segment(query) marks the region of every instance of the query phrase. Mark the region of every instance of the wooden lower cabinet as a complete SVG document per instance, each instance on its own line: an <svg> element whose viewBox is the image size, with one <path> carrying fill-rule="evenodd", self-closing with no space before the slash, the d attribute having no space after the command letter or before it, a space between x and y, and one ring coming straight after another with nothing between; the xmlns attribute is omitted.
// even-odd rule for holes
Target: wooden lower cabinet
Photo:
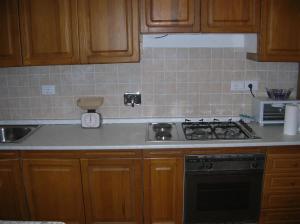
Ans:
<svg viewBox="0 0 300 224"><path fill-rule="evenodd" d="M27 218L26 213L25 196L24 191L24 187L22 181L22 177L21 172L20 163L19 159L0 159L0 220L23 220Z"/></svg>
<svg viewBox="0 0 300 224"><path fill-rule="evenodd" d="M298 210L290 210L286 211L278 210L263 210L262 215L260 222L262 224L299 224L300 222L300 209L296 209Z"/></svg>
<svg viewBox="0 0 300 224"><path fill-rule="evenodd" d="M183 224L183 158L159 158L148 158L144 160L144 224L152 224L156 223L163 224Z"/></svg>
<svg viewBox="0 0 300 224"><path fill-rule="evenodd" d="M83 182L83 187L85 203L85 211L87 224L100 223L106 224L110 223L115 224L128 223L142 223L142 202L141 198L142 194L141 163L141 159L82 159L81 161Z"/></svg>
<svg viewBox="0 0 300 224"><path fill-rule="evenodd" d="M265 193L263 197L263 203L262 207L265 208L271 209L276 208L283 209L288 208L286 209L293 208L300 208L300 193L296 193L292 192L293 193L283 192L284 193L280 192L276 193Z"/></svg>
<svg viewBox="0 0 300 224"><path fill-rule="evenodd" d="M20 159L16 152L0 152L0 220L18 220L63 221L70 224L183 224L184 154L233 153L239 153L237 149L231 150L216 149L210 150L201 149L202 150L150 150L114 151L85 151L71 152L63 151L55 152L45 151L20 153ZM300 175L299 171L300 157L299 147L272 148L266 149L267 154L260 224L300 224ZM259 152L254 149L243 150L243 152Z"/></svg>
<svg viewBox="0 0 300 224"><path fill-rule="evenodd" d="M300 224L300 175L299 171L300 165L300 156L299 149L291 147L282 149L278 148L269 150L268 154L265 172L264 183L261 218L260 223L263 224Z"/></svg>
<svg viewBox="0 0 300 224"><path fill-rule="evenodd" d="M76 224L85 223L82 189L80 165L79 160L71 159L23 159L23 175L28 203L30 214L32 220L48 221L63 221L70 224Z"/></svg>

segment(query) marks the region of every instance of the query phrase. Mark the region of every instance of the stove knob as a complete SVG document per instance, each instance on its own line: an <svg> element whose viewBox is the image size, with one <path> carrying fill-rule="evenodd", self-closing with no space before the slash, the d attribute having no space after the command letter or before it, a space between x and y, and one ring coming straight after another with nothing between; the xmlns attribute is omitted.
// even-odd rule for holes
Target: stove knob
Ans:
<svg viewBox="0 0 300 224"><path fill-rule="evenodd" d="M259 168L258 167L258 163L256 162L254 162L250 164L250 168L255 169Z"/></svg>
<svg viewBox="0 0 300 224"><path fill-rule="evenodd" d="M212 169L213 167L213 163L206 163L205 166L206 169Z"/></svg>
<svg viewBox="0 0 300 224"><path fill-rule="evenodd" d="M199 166L198 164L198 170L201 170L205 168L204 164L200 164Z"/></svg>

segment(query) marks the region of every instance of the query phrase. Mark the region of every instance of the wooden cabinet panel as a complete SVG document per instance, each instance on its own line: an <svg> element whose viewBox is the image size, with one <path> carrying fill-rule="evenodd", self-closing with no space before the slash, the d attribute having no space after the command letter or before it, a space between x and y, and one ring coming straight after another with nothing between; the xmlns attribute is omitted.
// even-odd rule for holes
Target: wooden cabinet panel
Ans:
<svg viewBox="0 0 300 224"><path fill-rule="evenodd" d="M25 200L24 187L22 181L20 166L20 161L17 159L11 159L7 160L2 158L0 161L0 220L23 220L27 218L26 213L26 207Z"/></svg>
<svg viewBox="0 0 300 224"><path fill-rule="evenodd" d="M263 197L263 203L262 207L265 208L271 209L272 208L300 208L300 193L265 193Z"/></svg>
<svg viewBox="0 0 300 224"><path fill-rule="evenodd" d="M275 175L270 174L266 174L264 180L265 185L264 187L266 192L277 191L282 191L286 192L295 191L293 192L298 191L300 192L300 175L298 174L293 174L295 175L289 174L273 174Z"/></svg>
<svg viewBox="0 0 300 224"><path fill-rule="evenodd" d="M147 224L154 223L183 224L183 158L165 158L163 159L145 159L144 162L144 216L145 220L143 221Z"/></svg>
<svg viewBox="0 0 300 224"><path fill-rule="evenodd" d="M244 33L249 32L258 32L260 13L260 0L201 0L201 32L231 32L236 33L240 32Z"/></svg>
<svg viewBox="0 0 300 224"><path fill-rule="evenodd" d="M299 173L300 171L300 154L295 151L295 153L291 152L293 151L291 149L290 153L286 154L269 154L268 157L266 167L266 172L270 173L287 172L295 172Z"/></svg>
<svg viewBox="0 0 300 224"><path fill-rule="evenodd" d="M300 155L297 146L295 147L284 147L270 148L268 151L264 182L263 198L262 205L263 209L260 222L262 224L293 224L300 223L300 174L299 175L300 167Z"/></svg>
<svg viewBox="0 0 300 224"><path fill-rule="evenodd" d="M263 29L265 33L261 47L263 52L265 52L266 57L277 59L276 58L296 59L296 61L300 61L300 28L299 24L300 18L300 0L266 0L263 4L263 13L262 18L264 18Z"/></svg>
<svg viewBox="0 0 300 224"><path fill-rule="evenodd" d="M79 52L78 29L77 4L77 0L20 0L20 15L22 39L23 61L25 65L61 64L68 64L79 63Z"/></svg>
<svg viewBox="0 0 300 224"><path fill-rule="evenodd" d="M0 34L1 32L0 39L0 66L6 67L9 66L18 66L22 64L21 48L20 39L19 27L18 4L18 0L0 0Z"/></svg>
<svg viewBox="0 0 300 224"><path fill-rule="evenodd" d="M23 159L23 173L27 197L31 218L33 220L41 220L45 221L54 220L77 224L85 222L82 190L80 165L79 160L65 159Z"/></svg>
<svg viewBox="0 0 300 224"><path fill-rule="evenodd" d="M81 151L82 155L82 158L94 158L92 159L98 158L102 158L100 159L107 158L129 158L141 158L142 151L140 150L121 150L117 151L107 150L95 151L89 150L91 151Z"/></svg>
<svg viewBox="0 0 300 224"><path fill-rule="evenodd" d="M141 30L143 33L176 32L200 32L200 0L141 0Z"/></svg>
<svg viewBox="0 0 300 224"><path fill-rule="evenodd" d="M87 223L106 223L104 224L113 223L111 224L120 223L142 223L141 196L142 191L141 172L141 159L82 159L81 164L82 164L83 180L85 203L85 208Z"/></svg>
<svg viewBox="0 0 300 224"><path fill-rule="evenodd" d="M261 215L262 216L261 219L260 223L263 224L299 224L300 222L300 211L299 209L297 210L283 211L277 210L273 210L263 211Z"/></svg>
<svg viewBox="0 0 300 224"><path fill-rule="evenodd" d="M82 63L107 63L139 61L139 30L138 26L139 22L138 9L138 0L79 0L79 22L81 58Z"/></svg>
<svg viewBox="0 0 300 224"><path fill-rule="evenodd" d="M300 62L300 28L299 24L300 18L300 0L263 0L262 3L262 17L261 28L258 39L258 54L248 54L248 58L261 61L291 61Z"/></svg>

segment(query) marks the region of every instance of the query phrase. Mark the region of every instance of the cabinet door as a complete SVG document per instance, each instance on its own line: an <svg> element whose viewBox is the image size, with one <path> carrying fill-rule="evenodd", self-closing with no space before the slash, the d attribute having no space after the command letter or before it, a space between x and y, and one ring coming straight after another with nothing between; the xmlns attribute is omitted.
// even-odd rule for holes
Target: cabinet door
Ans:
<svg viewBox="0 0 300 224"><path fill-rule="evenodd" d="M17 0L0 0L0 34L1 32L0 39L0 66L4 67L11 66L17 66L22 64L21 49L20 41L19 24L18 8L18 4Z"/></svg>
<svg viewBox="0 0 300 224"><path fill-rule="evenodd" d="M298 150L299 149L292 149L283 153L269 153L268 158L267 156L266 172L271 173L299 173L300 171L300 154Z"/></svg>
<svg viewBox="0 0 300 224"><path fill-rule="evenodd" d="M262 6L262 19L261 40L259 48L260 56L259 60L268 61L300 61L300 28L299 24L300 18L300 0L264 0Z"/></svg>
<svg viewBox="0 0 300 224"><path fill-rule="evenodd" d="M49 221L52 220L76 224L85 222L84 213L81 178L80 165L79 160L57 159L23 159L23 173L27 197L31 218L33 220Z"/></svg>
<svg viewBox="0 0 300 224"><path fill-rule="evenodd" d="M267 192L272 192L276 191L285 192L292 192L290 191L296 192L300 192L300 177L299 173L293 173L289 174L265 174L264 181L264 191Z"/></svg>
<svg viewBox="0 0 300 224"><path fill-rule="evenodd" d="M144 162L144 210L145 223L148 224L160 223L161 224L165 223L172 224L183 224L183 159L179 158L173 158L167 159L145 159Z"/></svg>
<svg viewBox="0 0 300 224"><path fill-rule="evenodd" d="M260 224L299 224L300 222L300 211L299 209L297 210L263 210L261 214Z"/></svg>
<svg viewBox="0 0 300 224"><path fill-rule="evenodd" d="M257 32L258 30L260 14L260 0L201 0L201 32L233 32L237 33L240 32L244 33L249 32Z"/></svg>
<svg viewBox="0 0 300 224"><path fill-rule="evenodd" d="M174 33L183 32L200 32L200 0L141 0L141 29L143 33L176 32Z"/></svg>
<svg viewBox="0 0 300 224"><path fill-rule="evenodd" d="M22 42L23 58L23 64L28 65L67 64L79 63L78 21L77 14L77 0L20 0L20 10Z"/></svg>
<svg viewBox="0 0 300 224"><path fill-rule="evenodd" d="M19 160L15 159L10 160L0 160L0 220L26 220L26 209L25 200L24 187L22 183L22 179Z"/></svg>
<svg viewBox="0 0 300 224"><path fill-rule="evenodd" d="M136 159L83 159L81 163L82 165L86 217L88 224L96 223L111 224L119 223L142 223L141 196L142 189L141 188L141 161Z"/></svg>
<svg viewBox="0 0 300 224"><path fill-rule="evenodd" d="M290 193L285 193L287 192L281 193L264 193L263 196L262 208L267 209L285 209L296 208L300 208L300 193L291 191Z"/></svg>
<svg viewBox="0 0 300 224"><path fill-rule="evenodd" d="M105 63L130 62L139 61L139 31L138 26L139 22L138 9L138 0L79 0L79 21L81 60L84 63Z"/></svg>

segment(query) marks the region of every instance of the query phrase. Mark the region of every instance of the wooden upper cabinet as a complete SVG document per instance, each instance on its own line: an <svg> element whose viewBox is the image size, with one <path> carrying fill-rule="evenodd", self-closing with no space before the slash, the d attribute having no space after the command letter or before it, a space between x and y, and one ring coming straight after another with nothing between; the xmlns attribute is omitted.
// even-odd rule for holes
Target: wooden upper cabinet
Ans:
<svg viewBox="0 0 300 224"><path fill-rule="evenodd" d="M164 224L183 224L183 158L166 158L150 159L144 159L144 216L145 220L144 221L145 224L153 224L157 223Z"/></svg>
<svg viewBox="0 0 300 224"><path fill-rule="evenodd" d="M0 66L3 67L14 66L18 66L22 64L21 47L20 40L19 25L18 4L18 0L0 0L0 58Z"/></svg>
<svg viewBox="0 0 300 224"><path fill-rule="evenodd" d="M299 23L300 19L300 0L263 0L262 3L262 17L261 28L259 33L258 42L258 54L248 54L248 58L260 61L289 61L300 62L300 27Z"/></svg>
<svg viewBox="0 0 300 224"><path fill-rule="evenodd" d="M83 184L85 203L85 211L87 224L101 224L99 223L108 224L110 223L115 224L142 223L142 206L141 197L142 193L141 170L141 159L82 159L81 166L82 164Z"/></svg>
<svg viewBox="0 0 300 224"><path fill-rule="evenodd" d="M77 4L77 0L20 0L20 23L22 40L23 60L23 65L39 65L62 64L70 64L79 63L79 52L78 29Z"/></svg>
<svg viewBox="0 0 300 224"><path fill-rule="evenodd" d="M20 161L17 159L1 159L0 162L0 220L29 220L26 216L26 207L25 200L24 187L22 182L22 178L20 166Z"/></svg>
<svg viewBox="0 0 300 224"><path fill-rule="evenodd" d="M80 51L82 63L106 63L129 62L135 62L139 61L139 27L138 0L79 0L79 9L78 7L79 16Z"/></svg>
<svg viewBox="0 0 300 224"><path fill-rule="evenodd" d="M83 199L80 166L79 160L71 159L23 159L23 176L26 190L26 194L30 213L32 220L46 221L55 220L74 224L85 223Z"/></svg>
<svg viewBox="0 0 300 224"><path fill-rule="evenodd" d="M170 33L191 32L200 32L200 0L141 0L141 31L144 33L157 33L166 32Z"/></svg>
<svg viewBox="0 0 300 224"><path fill-rule="evenodd" d="M257 32L258 30L260 18L260 0L201 0L201 32L240 33Z"/></svg>

